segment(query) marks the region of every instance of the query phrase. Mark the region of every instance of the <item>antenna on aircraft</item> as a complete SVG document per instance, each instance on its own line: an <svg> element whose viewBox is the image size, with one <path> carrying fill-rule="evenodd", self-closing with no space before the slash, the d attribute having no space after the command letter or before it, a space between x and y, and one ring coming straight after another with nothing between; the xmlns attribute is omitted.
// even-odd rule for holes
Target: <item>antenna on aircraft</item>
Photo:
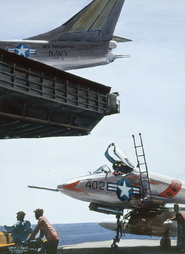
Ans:
<svg viewBox="0 0 185 254"><path fill-rule="evenodd" d="M40 189L45 190L54 191L58 192L60 190L56 189L48 188L44 187L32 186L28 186L28 188Z"/></svg>

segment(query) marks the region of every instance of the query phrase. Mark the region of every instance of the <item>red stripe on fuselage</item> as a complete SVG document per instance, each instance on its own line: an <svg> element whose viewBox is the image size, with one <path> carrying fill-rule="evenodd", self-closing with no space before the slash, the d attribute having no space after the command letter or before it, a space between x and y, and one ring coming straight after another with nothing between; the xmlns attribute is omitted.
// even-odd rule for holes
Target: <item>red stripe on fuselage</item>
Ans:
<svg viewBox="0 0 185 254"><path fill-rule="evenodd" d="M181 189L182 185L182 183L180 181L176 180L172 180L172 182L166 190L159 194L159 196L167 198L172 198L178 194Z"/></svg>

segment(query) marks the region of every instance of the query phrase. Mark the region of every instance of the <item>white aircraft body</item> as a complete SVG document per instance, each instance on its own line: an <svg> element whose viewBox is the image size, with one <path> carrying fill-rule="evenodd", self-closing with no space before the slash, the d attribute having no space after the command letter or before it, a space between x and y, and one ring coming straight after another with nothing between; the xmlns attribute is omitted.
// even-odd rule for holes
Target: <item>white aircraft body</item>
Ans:
<svg viewBox="0 0 185 254"><path fill-rule="evenodd" d="M110 144L106 151L105 156L113 165L114 172L108 166L104 165L91 174L68 181L62 184L59 184L56 190L73 198L88 202L90 203L89 209L100 213L113 214L119 217L117 223L101 223L102 226L112 230L117 230L119 225L121 225L121 231L127 233L142 235L158 236L162 237L161 245L169 243L169 237L177 235L177 228L175 222L164 222L168 219L174 216L175 214L172 208L167 208L169 203L171 207L174 203L185 204L185 182L166 176L150 172L148 172L143 145L141 146L143 150L142 154L137 154L138 162L138 166L134 167L125 153L120 150L115 144ZM123 216L122 212L127 209L129 209L128 213ZM48 189L42 187L28 186L30 187L35 188ZM119 220L120 216L124 217L122 221ZM144 164L141 160L142 156L144 160ZM139 146L135 146L136 151ZM141 169L142 165L146 169ZM112 150L113 156L110 155Z"/></svg>
<svg viewBox="0 0 185 254"><path fill-rule="evenodd" d="M19 55L25 57L50 65L63 70L76 69L108 64L118 58L127 57L127 56L113 54L112 50L116 48L118 42L122 42L131 41L131 40L121 37L113 35L114 30L120 14L123 5L125 0L93 0L93 1L65 23L59 27L48 32L22 40L14 40L0 41L0 48Z"/></svg>

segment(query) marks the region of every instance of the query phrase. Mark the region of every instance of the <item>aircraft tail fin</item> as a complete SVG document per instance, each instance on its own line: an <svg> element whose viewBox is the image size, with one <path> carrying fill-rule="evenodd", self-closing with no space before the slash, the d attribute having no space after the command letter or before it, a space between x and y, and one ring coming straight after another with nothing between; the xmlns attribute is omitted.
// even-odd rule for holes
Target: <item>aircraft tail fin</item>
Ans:
<svg viewBox="0 0 185 254"><path fill-rule="evenodd" d="M112 40L114 30L120 14L123 5L125 0L93 0L93 1L61 26L57 28L46 33L35 36L27 39L44 40L53 41L60 40L87 41L107 41Z"/></svg>

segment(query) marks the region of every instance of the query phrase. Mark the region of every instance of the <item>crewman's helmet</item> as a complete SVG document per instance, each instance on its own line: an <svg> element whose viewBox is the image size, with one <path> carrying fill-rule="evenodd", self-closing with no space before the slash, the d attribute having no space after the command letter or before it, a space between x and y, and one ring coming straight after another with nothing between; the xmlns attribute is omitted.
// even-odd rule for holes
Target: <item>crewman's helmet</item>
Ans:
<svg viewBox="0 0 185 254"><path fill-rule="evenodd" d="M116 169L120 167L118 166L120 166L118 161L117 161L113 163L113 169Z"/></svg>

